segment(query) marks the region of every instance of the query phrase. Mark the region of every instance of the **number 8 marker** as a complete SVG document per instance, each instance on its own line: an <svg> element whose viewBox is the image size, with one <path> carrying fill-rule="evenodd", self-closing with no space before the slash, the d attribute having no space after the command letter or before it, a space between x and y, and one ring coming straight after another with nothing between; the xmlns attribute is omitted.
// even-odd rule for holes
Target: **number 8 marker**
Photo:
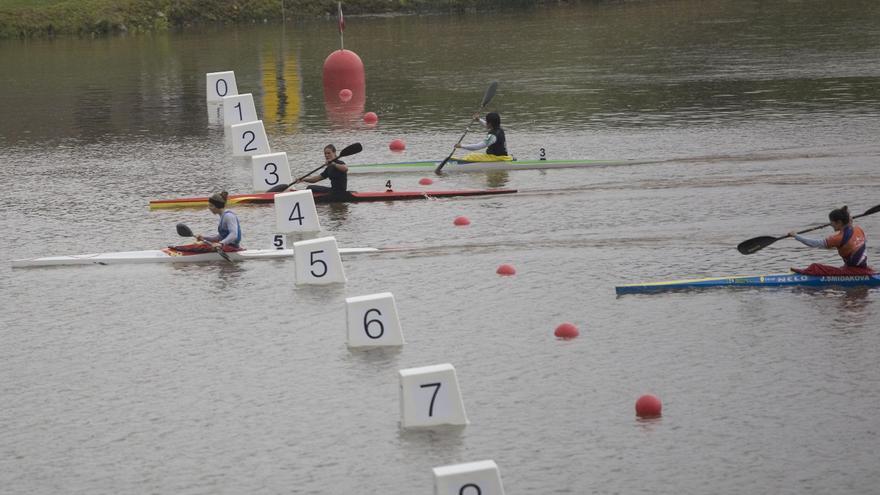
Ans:
<svg viewBox="0 0 880 495"><path fill-rule="evenodd" d="M434 478L434 495L505 495L498 467L494 461L489 460L466 463L433 468Z"/></svg>

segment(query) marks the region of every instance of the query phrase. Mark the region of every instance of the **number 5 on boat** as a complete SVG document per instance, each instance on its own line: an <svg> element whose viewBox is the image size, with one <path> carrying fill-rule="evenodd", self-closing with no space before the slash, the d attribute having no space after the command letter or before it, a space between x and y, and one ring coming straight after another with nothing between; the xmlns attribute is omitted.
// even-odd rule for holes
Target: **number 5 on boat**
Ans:
<svg viewBox="0 0 880 495"><path fill-rule="evenodd" d="M438 426L443 425L467 425L468 423L454 367L449 363L424 367L399 370L400 386L401 425L405 428Z"/></svg>
<svg viewBox="0 0 880 495"><path fill-rule="evenodd" d="M337 283L345 283L346 281L336 240L332 237L321 238L297 242L293 244L296 275L296 285L308 284L317 285Z"/></svg>
<svg viewBox="0 0 880 495"><path fill-rule="evenodd" d="M391 292L346 298L347 330L348 330L347 345L354 348L361 347L402 346L404 342L394 297Z"/></svg>

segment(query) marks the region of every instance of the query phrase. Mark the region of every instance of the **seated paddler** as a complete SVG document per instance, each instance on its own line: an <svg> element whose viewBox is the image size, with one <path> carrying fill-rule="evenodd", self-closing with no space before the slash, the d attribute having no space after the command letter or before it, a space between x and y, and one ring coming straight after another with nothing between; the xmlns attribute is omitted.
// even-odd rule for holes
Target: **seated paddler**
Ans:
<svg viewBox="0 0 880 495"><path fill-rule="evenodd" d="M487 133L485 137L482 141L471 144L467 144L455 143L455 148L466 149L464 150L475 151L460 158L465 161L509 161L513 159L508 153L506 145L506 140L505 133L501 125L500 115L496 112L491 112L485 115L485 119L480 118L478 114L474 114L474 120L479 120L482 125L487 128ZM474 152L486 148L485 152Z"/></svg>
<svg viewBox="0 0 880 495"><path fill-rule="evenodd" d="M866 235L861 227L854 224L846 205L841 208L833 210L829 213L829 221L835 232L831 235L820 239L815 239L802 236L794 232L790 232L789 236L810 247L830 249L836 249L845 264L841 267L837 267L815 263L804 269L791 269L802 274L824 276L864 275L874 273L873 269L868 266Z"/></svg>

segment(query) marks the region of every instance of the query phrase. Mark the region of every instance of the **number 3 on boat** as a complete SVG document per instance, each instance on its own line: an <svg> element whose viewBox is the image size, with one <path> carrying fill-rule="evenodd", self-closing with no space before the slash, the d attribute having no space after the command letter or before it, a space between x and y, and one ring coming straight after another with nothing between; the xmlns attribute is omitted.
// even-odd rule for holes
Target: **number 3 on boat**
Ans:
<svg viewBox="0 0 880 495"><path fill-rule="evenodd" d="M297 242L293 244L297 285L319 285L346 282L337 243L334 237L321 238Z"/></svg>
<svg viewBox="0 0 880 495"><path fill-rule="evenodd" d="M318 219L313 196L311 189L277 194L273 197L276 222L276 232L283 233L315 233L321 230Z"/></svg>

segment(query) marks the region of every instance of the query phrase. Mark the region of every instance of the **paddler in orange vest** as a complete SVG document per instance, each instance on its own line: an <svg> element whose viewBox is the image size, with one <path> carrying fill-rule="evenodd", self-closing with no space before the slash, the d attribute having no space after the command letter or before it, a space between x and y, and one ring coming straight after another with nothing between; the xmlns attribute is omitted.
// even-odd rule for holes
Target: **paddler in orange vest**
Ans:
<svg viewBox="0 0 880 495"><path fill-rule="evenodd" d="M807 246L831 249L835 247L845 263L843 267L837 267L816 263L812 264L805 269L791 269L795 272L808 275L832 276L855 275L864 275L874 273L867 263L866 242L866 236L862 228L853 224L847 205L839 209L832 210L829 215L829 220L836 233L822 239L813 239L798 235L795 231L788 234Z"/></svg>

